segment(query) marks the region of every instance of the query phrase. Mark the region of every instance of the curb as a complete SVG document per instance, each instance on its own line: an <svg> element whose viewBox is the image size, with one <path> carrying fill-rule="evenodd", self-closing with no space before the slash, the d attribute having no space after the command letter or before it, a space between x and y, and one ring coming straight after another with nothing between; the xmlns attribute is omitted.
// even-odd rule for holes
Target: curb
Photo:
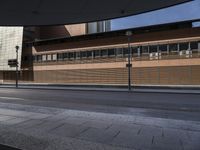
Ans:
<svg viewBox="0 0 200 150"><path fill-rule="evenodd" d="M92 88L94 87L89 88L85 87L87 88L76 87L78 88L63 86L58 86L60 87L52 86L48 86L50 87L45 86L31 85L21 86L19 85L18 89L26 89L47 90L62 90L79 91L93 91L110 92L121 92L138 93L158 93L175 94L200 94L200 89L194 89L174 88L158 88L150 87L146 88L142 87L142 88L137 87L132 90L133 91L129 91L125 88ZM0 88L5 88L16 89L16 87L12 86L2 86L1 84Z"/></svg>

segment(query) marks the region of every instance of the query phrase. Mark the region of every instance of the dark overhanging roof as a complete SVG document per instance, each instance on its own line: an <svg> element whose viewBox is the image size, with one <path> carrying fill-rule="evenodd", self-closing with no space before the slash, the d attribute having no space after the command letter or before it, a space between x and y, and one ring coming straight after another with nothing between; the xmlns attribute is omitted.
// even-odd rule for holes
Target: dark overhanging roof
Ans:
<svg viewBox="0 0 200 150"><path fill-rule="evenodd" d="M164 8L178 4L190 1L192 0L55 0L2 0L0 7L0 26L19 26L52 25L56 25L71 24L87 22L110 19L127 16L134 15L159 9Z"/></svg>
<svg viewBox="0 0 200 150"><path fill-rule="evenodd" d="M23 43L28 46L36 45L34 46L45 45L49 45L58 43L69 42L87 40L94 39L111 37L118 36L125 36L127 30L128 31L132 31L133 35L136 34L144 33L161 31L168 30L180 29L187 28L192 28L192 23L195 22L199 22L200 20L200 19L197 19L193 20L189 20L177 22L168 23L155 25L148 26L142 27L132 28L115 31L106 32L90 34L75 36L71 37L67 37L51 39L47 39Z"/></svg>

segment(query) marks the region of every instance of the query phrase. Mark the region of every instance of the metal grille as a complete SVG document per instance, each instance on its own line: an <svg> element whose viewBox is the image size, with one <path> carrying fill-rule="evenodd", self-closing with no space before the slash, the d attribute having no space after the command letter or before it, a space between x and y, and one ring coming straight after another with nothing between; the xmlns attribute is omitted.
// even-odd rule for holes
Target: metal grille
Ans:
<svg viewBox="0 0 200 150"><path fill-rule="evenodd" d="M55 70L49 71L51 70L41 71L22 71L20 74L20 82L43 83L69 84L79 84L110 85L122 85L126 86L128 82L128 75L127 68L108 68L110 69L103 68L105 69L86 69L64 70ZM173 67L152 67L132 68L132 84L141 85L196 85L200 85L200 66L179 66ZM15 82L15 72L3 72L3 79L4 83L9 82Z"/></svg>

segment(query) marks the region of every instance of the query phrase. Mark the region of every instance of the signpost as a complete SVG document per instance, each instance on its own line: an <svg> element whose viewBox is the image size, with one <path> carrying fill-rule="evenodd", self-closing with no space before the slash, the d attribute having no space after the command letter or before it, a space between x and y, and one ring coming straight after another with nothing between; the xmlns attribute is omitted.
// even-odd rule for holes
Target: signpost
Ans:
<svg viewBox="0 0 200 150"><path fill-rule="evenodd" d="M18 88L18 54L19 46L14 47L16 48L16 88Z"/></svg>
<svg viewBox="0 0 200 150"><path fill-rule="evenodd" d="M16 48L16 59L9 59L8 61L8 65L11 67L16 67L16 88L18 88L18 54L19 46L14 47Z"/></svg>
<svg viewBox="0 0 200 150"><path fill-rule="evenodd" d="M131 91L131 70L132 66L131 61L131 51L130 42L132 34L132 32L131 31L127 31L126 34L126 35L128 38L128 64L126 64L126 66L128 69L128 90Z"/></svg>
<svg viewBox="0 0 200 150"><path fill-rule="evenodd" d="M17 63L17 60L15 59L9 59L8 61L8 65L11 67L16 67Z"/></svg>

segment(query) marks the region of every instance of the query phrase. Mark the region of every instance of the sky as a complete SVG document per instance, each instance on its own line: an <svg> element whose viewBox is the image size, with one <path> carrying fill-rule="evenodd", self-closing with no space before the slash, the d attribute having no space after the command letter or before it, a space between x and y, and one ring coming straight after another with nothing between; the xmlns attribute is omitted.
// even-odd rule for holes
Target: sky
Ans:
<svg viewBox="0 0 200 150"><path fill-rule="evenodd" d="M133 16L117 19L112 20L111 23L112 27L110 28L113 30L118 30L122 29L138 27L145 26L153 25L158 24L168 23L172 22L188 20L195 19L200 19L200 0L194 0L194 1L179 5L167 8L143 14Z"/></svg>

